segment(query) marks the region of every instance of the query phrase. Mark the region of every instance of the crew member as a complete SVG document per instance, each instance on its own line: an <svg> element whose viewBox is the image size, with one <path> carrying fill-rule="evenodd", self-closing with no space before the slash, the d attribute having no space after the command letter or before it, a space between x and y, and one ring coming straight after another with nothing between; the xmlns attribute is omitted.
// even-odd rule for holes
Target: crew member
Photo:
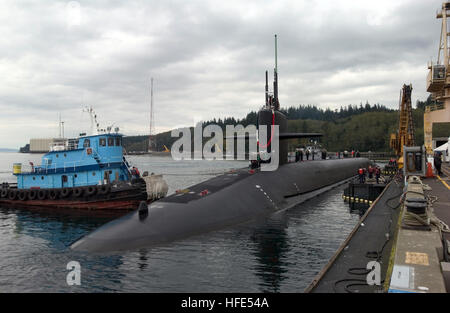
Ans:
<svg viewBox="0 0 450 313"><path fill-rule="evenodd" d="M442 162L439 151L438 153L437 151L434 156L434 164L437 174L438 175L442 175L441 166Z"/></svg>
<svg viewBox="0 0 450 313"><path fill-rule="evenodd" d="M364 175L365 177L364 173L364 169L363 168L359 168L358 172L359 178L360 183L364 183Z"/></svg>
<svg viewBox="0 0 450 313"><path fill-rule="evenodd" d="M369 164L368 171L369 179L372 179L373 177L374 170Z"/></svg>
<svg viewBox="0 0 450 313"><path fill-rule="evenodd" d="M136 178L136 179L140 178L140 173L138 169L134 166L133 166L131 170L132 178Z"/></svg>
<svg viewBox="0 0 450 313"><path fill-rule="evenodd" d="M309 153L310 155L309 149L306 149L306 153L305 151L306 155L306 159L309 160Z"/></svg>
<svg viewBox="0 0 450 313"><path fill-rule="evenodd" d="M375 169L375 171L376 183L379 184L379 180L381 175L381 169L377 166Z"/></svg>
<svg viewBox="0 0 450 313"><path fill-rule="evenodd" d="M250 167L251 169L255 169L259 167L259 164L258 160L251 160Z"/></svg>

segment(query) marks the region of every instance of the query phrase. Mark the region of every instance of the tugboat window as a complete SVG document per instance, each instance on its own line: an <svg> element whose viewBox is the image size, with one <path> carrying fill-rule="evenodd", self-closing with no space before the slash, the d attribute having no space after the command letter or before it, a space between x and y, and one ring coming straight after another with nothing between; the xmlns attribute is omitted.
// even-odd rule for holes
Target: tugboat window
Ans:
<svg viewBox="0 0 450 313"><path fill-rule="evenodd" d="M108 139L108 146L114 146L114 138L110 137Z"/></svg>
<svg viewBox="0 0 450 313"><path fill-rule="evenodd" d="M84 148L89 147L90 147L90 139L85 139L84 142L83 147L86 147Z"/></svg>
<svg viewBox="0 0 450 313"><path fill-rule="evenodd" d="M100 138L99 141L100 146L106 146L106 139L104 138Z"/></svg>
<svg viewBox="0 0 450 313"><path fill-rule="evenodd" d="M68 180L67 176L65 175L62 176L62 181L65 182L69 181Z"/></svg>
<svg viewBox="0 0 450 313"><path fill-rule="evenodd" d="M120 146L121 144L121 138L120 137L116 137L115 140L115 144L116 146Z"/></svg>
<svg viewBox="0 0 450 313"><path fill-rule="evenodd" d="M91 174L94 176L97 174L94 172Z"/></svg>

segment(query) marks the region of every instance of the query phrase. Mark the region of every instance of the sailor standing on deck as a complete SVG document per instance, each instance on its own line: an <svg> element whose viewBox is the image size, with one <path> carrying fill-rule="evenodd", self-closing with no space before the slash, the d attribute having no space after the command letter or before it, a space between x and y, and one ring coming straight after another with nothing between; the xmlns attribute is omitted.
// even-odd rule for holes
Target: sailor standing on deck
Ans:
<svg viewBox="0 0 450 313"><path fill-rule="evenodd" d="M140 173L138 169L134 166L133 166L131 170L132 179L135 178L135 179L139 179L140 177Z"/></svg>
<svg viewBox="0 0 450 313"><path fill-rule="evenodd" d="M373 177L374 169L369 165L368 169L369 179L372 179Z"/></svg>
<svg viewBox="0 0 450 313"><path fill-rule="evenodd" d="M381 171L379 167L377 166L375 169L375 171L376 183L379 184L379 180L381 175Z"/></svg>
<svg viewBox="0 0 450 313"><path fill-rule="evenodd" d="M359 180L361 184L364 183L364 176L365 178L364 170L363 168L359 168L358 172L359 178Z"/></svg>

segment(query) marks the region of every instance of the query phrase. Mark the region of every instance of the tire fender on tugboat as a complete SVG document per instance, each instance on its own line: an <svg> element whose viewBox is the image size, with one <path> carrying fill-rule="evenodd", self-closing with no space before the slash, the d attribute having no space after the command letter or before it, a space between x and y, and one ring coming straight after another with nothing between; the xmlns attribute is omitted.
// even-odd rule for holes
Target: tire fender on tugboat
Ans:
<svg viewBox="0 0 450 313"><path fill-rule="evenodd" d="M57 199L59 195L59 191L56 189L50 189L48 193L49 197L51 200L55 200Z"/></svg>
<svg viewBox="0 0 450 313"><path fill-rule="evenodd" d="M18 194L18 196L19 200L23 201L27 199L28 197L28 192L25 190L20 190Z"/></svg>
<svg viewBox="0 0 450 313"><path fill-rule="evenodd" d="M97 188L99 194L106 194L110 192L111 188L112 187L108 184L104 184L106 185L98 185Z"/></svg>
<svg viewBox="0 0 450 313"><path fill-rule="evenodd" d="M13 189L9 189L8 194L8 199L11 200L15 200L17 197L17 190Z"/></svg>
<svg viewBox="0 0 450 313"><path fill-rule="evenodd" d="M60 196L63 198L68 197L70 195L71 191L71 189L69 188L63 188L60 193Z"/></svg>
<svg viewBox="0 0 450 313"><path fill-rule="evenodd" d="M33 189L29 191L28 194L28 199L31 200L35 200L37 196L37 190L33 190Z"/></svg>
<svg viewBox="0 0 450 313"><path fill-rule="evenodd" d="M40 189L37 194L37 198L40 200L42 200L46 199L47 195L47 190L43 189Z"/></svg>
<svg viewBox="0 0 450 313"><path fill-rule="evenodd" d="M79 187L75 188L73 190L73 195L76 197L81 197L83 195L84 189Z"/></svg>
<svg viewBox="0 0 450 313"><path fill-rule="evenodd" d="M91 186L93 185L85 187L85 191L86 195L90 196L94 195L97 191L97 190L96 186Z"/></svg>

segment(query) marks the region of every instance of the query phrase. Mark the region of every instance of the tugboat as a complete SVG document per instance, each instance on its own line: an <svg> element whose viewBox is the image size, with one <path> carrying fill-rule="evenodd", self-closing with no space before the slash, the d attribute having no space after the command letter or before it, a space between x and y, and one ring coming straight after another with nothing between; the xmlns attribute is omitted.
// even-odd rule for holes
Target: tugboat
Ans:
<svg viewBox="0 0 450 313"><path fill-rule="evenodd" d="M119 129L115 127L115 133L111 132L111 126L107 130L99 129L91 135L82 134L76 139L65 140L52 146L49 152L43 155L41 166L35 166L31 163L31 170L23 173L21 163L14 163L13 173L17 178L17 184L2 183L0 190L0 204L27 207L63 208L72 209L105 210L126 210L137 209L141 201L151 202L165 196L167 192L167 185L160 175L154 175L141 177L136 168L130 166L123 154L122 139L123 135L119 133ZM96 121L96 116L90 107L91 122ZM153 185L147 186L147 181Z"/></svg>

